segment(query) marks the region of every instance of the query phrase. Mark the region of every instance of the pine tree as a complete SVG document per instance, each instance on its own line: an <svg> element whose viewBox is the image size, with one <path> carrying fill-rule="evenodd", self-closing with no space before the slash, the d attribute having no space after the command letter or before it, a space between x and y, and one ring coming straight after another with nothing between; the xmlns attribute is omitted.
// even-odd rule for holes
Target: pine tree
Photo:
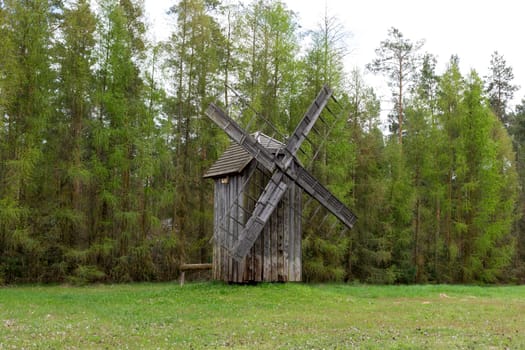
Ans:
<svg viewBox="0 0 525 350"><path fill-rule="evenodd" d="M169 141L167 146L172 152L170 181L171 211L169 215L174 222L173 229L183 247L185 259L207 261L210 253L207 246L211 233L211 209L208 205L211 201L211 184L201 177L217 156L216 144L219 137L219 131L214 129L204 113L209 103L216 100L223 90L219 73L225 56L222 47L225 40L213 15L216 10L214 4L199 0L182 0L170 10L176 20L177 26L166 46L173 95L169 97L165 112L168 116L166 131L173 136Z"/></svg>
<svg viewBox="0 0 525 350"><path fill-rule="evenodd" d="M504 125L508 126L508 104L512 99L515 91L517 91L519 87L511 83L514 78L512 67L507 66L505 58L496 51L492 55L489 69L490 75L486 77L486 86L485 90L487 94L493 111Z"/></svg>
<svg viewBox="0 0 525 350"><path fill-rule="evenodd" d="M482 82L474 72L465 80L461 75L458 68L457 59L453 59L449 68L440 81L440 96L439 101L441 129L446 132L440 163L443 170L440 175L446 179L447 187L441 207L445 213L442 228L444 232L444 249L438 274L444 280L467 282L480 281L492 282L498 279L510 261L513 251L510 230L514 215L516 176L513 163L514 158L508 137L487 106L482 96Z"/></svg>
<svg viewBox="0 0 525 350"><path fill-rule="evenodd" d="M409 101L405 110L406 115L405 126L406 133L404 146L408 169L411 175L412 185L414 192L414 205L412 223L413 238L411 243L412 247L412 263L415 270L415 282L427 281L429 277L428 262L435 258L435 247L436 218L434 214L438 211L434 206L436 205L434 187L437 183L432 175L436 172L435 165L436 147L440 134L435 122L437 79L435 71L436 59L429 55L425 55L423 61L421 70L418 74L412 97Z"/></svg>
<svg viewBox="0 0 525 350"><path fill-rule="evenodd" d="M377 58L367 65L367 69L376 73L383 73L390 79L389 84L392 88L395 105L397 109L395 116L391 126L393 131L397 131L399 144L401 144L404 130L403 124L404 114L405 94L417 69L419 57L417 56L417 52L423 45L423 41L412 42L411 40L405 38L398 29L391 27L388 32L388 38L380 43L380 47L376 51Z"/></svg>
<svg viewBox="0 0 525 350"><path fill-rule="evenodd" d="M283 138L283 135L292 133L295 127L294 122L303 111L294 101L297 96L296 69L296 58L299 53L296 19L292 12L281 2L272 0L268 1L258 0L252 2L242 14L240 26L245 28L240 37L238 77L239 81L237 87L252 108L246 108L242 116L243 123L247 124L257 113L260 118L255 118L256 123L253 127L261 130L250 130L251 132L260 131L277 138ZM269 123L262 122L262 118L266 119Z"/></svg>
<svg viewBox="0 0 525 350"><path fill-rule="evenodd" d="M155 139L154 130L154 116L150 114L146 103L148 96L140 69L147 46L144 36L143 11L141 1L123 1L105 0L100 3L101 18L97 32L99 42L97 46L97 91L95 101L96 115L90 122L91 140L90 167L93 174L90 191L91 215L90 231L94 234L92 241L98 244L91 248L104 244L109 247L104 254L108 254L107 261L102 267L107 276L117 280L142 280L151 278L153 271L152 261L145 240L154 220L146 204L148 200L145 188L151 180Z"/></svg>
<svg viewBox="0 0 525 350"><path fill-rule="evenodd" d="M2 8L2 15L3 53L0 78L2 93L1 107L3 120L2 133L2 146L0 156L0 216L2 223L0 227L0 273L6 281L36 279L40 274L39 259L45 246L46 233L37 227L40 217L45 214L40 208L40 204L45 204L45 199L40 195L38 170L43 161L43 148L48 141L44 135L52 110L54 73L51 66L53 8L50 1L36 0L31 2L5 1Z"/></svg>
<svg viewBox="0 0 525 350"><path fill-rule="evenodd" d="M351 73L349 89L349 104L348 127L350 131L349 143L355 146L355 162L350 164L349 171L353 185L351 196L351 205L359 219L350 234L347 267L348 278L354 278L363 282L378 283L393 283L397 277L392 264L393 243L388 232L388 224L385 219L388 214L387 191L388 164L385 154L385 146L382 133L379 127L379 118L380 104L372 89L366 86L360 73L355 70Z"/></svg>
<svg viewBox="0 0 525 350"><path fill-rule="evenodd" d="M302 70L301 75L304 80L304 87L301 91L301 100L304 105L301 115L324 84L328 84L334 91L338 103L329 102L327 110L321 116L308 138L310 142L304 148L306 165L311 167L311 171L339 197L349 204L354 185L351 170L355 163L355 145L351 143L350 129L347 123L347 116L350 112L351 104L344 85L344 71L342 63L344 57L345 31L338 19L326 14L316 30L310 33L311 43L307 50L301 66ZM350 232L342 235L336 222L331 222L327 213L314 205L303 209L303 216L306 221L303 245L304 276L308 280L342 280L348 273L342 268L349 262L348 255Z"/></svg>
<svg viewBox="0 0 525 350"><path fill-rule="evenodd" d="M462 275L460 280L469 282L474 281L495 282L510 262L513 252L513 243L510 236L514 215L514 209L516 198L517 180L514 164L514 157L510 140L502 124L495 119L482 97L482 82L474 71L468 78L468 87L465 94L466 115L462 138L467 167L465 173L465 181L462 187L464 211L463 216L467 225L466 236L461 242Z"/></svg>
<svg viewBox="0 0 525 350"><path fill-rule="evenodd" d="M525 209L524 205L525 201L525 147L525 99L522 99L521 103L516 106L515 110L512 114L509 131L513 138L513 145L516 155L516 166L518 174L518 181L520 189L517 210L517 217L514 225L513 232L516 243L516 253L513 259L513 263L508 275L515 277L517 281L521 282L525 281Z"/></svg>
<svg viewBox="0 0 525 350"><path fill-rule="evenodd" d="M459 130L464 113L461 97L465 88L465 82L459 70L458 57L452 57L446 71L440 78L438 90L438 103L439 115L438 124L443 133L442 143L438 143L440 156L435 160L439 165L437 177L437 181L446 185L442 190L443 199L439 201L439 217L442 222L438 225L442 231L442 248L440 252L440 263L436 273L441 281L445 282L457 280L457 276L452 274L460 269L457 265L458 249L456 242L456 232L464 227L463 219L457 215L457 203L461 201L458 197L458 172L462 171L463 157L459 154Z"/></svg>
<svg viewBox="0 0 525 350"><path fill-rule="evenodd" d="M68 246L87 248L89 243L89 236L87 225L88 218L85 214L87 207L87 203L85 194L90 178L90 174L87 164L87 144L86 139L88 123L93 111L92 107L94 92L92 66L94 62L93 52L95 44L94 34L96 27L96 20L88 2L83 0L64 8L62 29L63 33L63 41L59 42L58 53L58 61L60 65L59 76L59 87L58 112L54 118L53 127L49 131L55 137L49 142L51 146L49 150L55 159L52 163L58 170L57 176L51 178L58 184L59 192L51 194L55 205L55 220L61 224L56 228L61 231L62 243Z"/></svg>

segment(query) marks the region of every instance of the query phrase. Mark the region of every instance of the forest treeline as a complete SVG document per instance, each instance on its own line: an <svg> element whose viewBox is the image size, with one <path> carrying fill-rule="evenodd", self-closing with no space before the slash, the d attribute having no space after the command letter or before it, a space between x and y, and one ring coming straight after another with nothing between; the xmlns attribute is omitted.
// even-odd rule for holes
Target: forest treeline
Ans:
<svg viewBox="0 0 525 350"><path fill-rule="evenodd" d="M424 42L407 39L393 27L377 45L376 58L365 69L384 78L392 89L392 108L386 128L379 117L385 106L365 81L364 70L345 71L343 63L352 45L344 26L335 18L322 16L316 30L303 32L293 12L278 0L256 0L248 3L216 0L175 0L168 14L172 18L169 39L158 44L151 40L142 0L1 0L0 5L0 259L0 283L160 281L177 279L180 262L210 262L213 230L213 184L202 176L230 142L203 114L210 102L219 103L243 124L258 114L270 123L282 136L291 134L302 115L324 83L335 90L342 116L322 149L314 171L360 218L353 230L341 231L338 225L314 225L317 216L307 214L303 242L304 280L309 281L359 281L373 283L486 283L525 281L525 222L523 218L525 171L525 100L513 109L509 105L517 88L512 82L512 69L497 51L486 61L491 74L481 78L475 71L460 72L459 57L451 57L443 73L436 73L437 58L424 51Z"/></svg>

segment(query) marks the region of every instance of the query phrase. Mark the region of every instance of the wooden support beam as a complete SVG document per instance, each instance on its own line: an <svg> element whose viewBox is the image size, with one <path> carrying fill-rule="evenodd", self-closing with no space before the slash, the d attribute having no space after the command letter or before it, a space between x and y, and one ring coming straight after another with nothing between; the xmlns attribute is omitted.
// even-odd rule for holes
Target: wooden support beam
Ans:
<svg viewBox="0 0 525 350"><path fill-rule="evenodd" d="M187 271L191 271L208 270L212 269L213 264L209 263L200 263L198 264L181 264L179 268L181 270L181 274L179 278L180 284L180 286L183 286L185 282L185 272Z"/></svg>
<svg viewBox="0 0 525 350"><path fill-rule="evenodd" d="M232 119L221 109L212 103L206 111L207 116L229 135L229 137L240 145L264 167L269 171L273 173L275 166L275 160L273 155L251 135L247 133Z"/></svg>
<svg viewBox="0 0 525 350"><path fill-rule="evenodd" d="M283 161L283 170L286 170L295 156L298 150L319 117L322 111L328 103L328 101L332 94L332 91L326 84L321 90L316 98L312 103L293 133L287 142L286 148L287 152Z"/></svg>
<svg viewBox="0 0 525 350"><path fill-rule="evenodd" d="M232 256L236 261L241 262L248 253L257 239L272 214L277 207L279 202L287 189L287 185L283 180L284 174L278 171L273 174L271 178L257 202L252 215L247 222L231 252Z"/></svg>
<svg viewBox="0 0 525 350"><path fill-rule="evenodd" d="M201 263L197 264L182 264L180 265L180 269L181 271L198 270L207 270L212 269L212 264L210 263Z"/></svg>
<svg viewBox="0 0 525 350"><path fill-rule="evenodd" d="M306 192L340 220L349 228L352 228L357 219L357 217L336 197L297 162L295 163L296 170L295 172L287 171L287 175L291 178Z"/></svg>

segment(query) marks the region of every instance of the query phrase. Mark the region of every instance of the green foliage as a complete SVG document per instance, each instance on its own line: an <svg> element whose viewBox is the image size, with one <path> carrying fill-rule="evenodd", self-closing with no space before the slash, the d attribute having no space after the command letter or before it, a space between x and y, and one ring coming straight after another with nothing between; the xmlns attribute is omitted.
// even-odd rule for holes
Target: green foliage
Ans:
<svg viewBox="0 0 525 350"><path fill-rule="evenodd" d="M397 108L395 115L391 116L391 122L390 127L391 131L398 134L398 142L402 144L404 129L404 107L406 98L405 93L411 84L417 69L420 58L416 52L423 46L424 41L413 42L402 34L399 29L392 27L388 31L388 38L380 43L380 47L375 50L377 58L367 65L367 69L375 73L383 73L389 78L388 83L391 87L393 100Z"/></svg>
<svg viewBox="0 0 525 350"><path fill-rule="evenodd" d="M516 155L516 166L518 177L518 185L520 189L518 197L518 203L515 208L516 216L517 217L512 230L512 236L515 243L516 253L513 258L513 260L509 267L508 276L514 276L509 279L523 283L525 280L525 235L523 234L525 227L524 205L525 201L525 173L525 155L524 151L525 139L525 100L522 100L511 117L511 123L509 129L513 142L512 147Z"/></svg>
<svg viewBox="0 0 525 350"><path fill-rule="evenodd" d="M305 282L342 282L345 276L345 271L342 264L346 251L346 245L344 241L338 240L329 240L324 237L317 237L309 234L304 240L302 245L303 253L303 273Z"/></svg>
<svg viewBox="0 0 525 350"><path fill-rule="evenodd" d="M257 0L250 3L240 14L237 25L242 28L235 38L238 42L237 57L239 64L233 72L238 80L236 88L240 90L243 97L247 99L252 108L245 110L242 116L242 121L246 124L253 119L255 124L250 132L261 131L269 135L292 133L296 125L291 119L296 118L298 113L303 113L302 106L293 99L297 97L297 62L296 58L299 54L299 48L297 31L298 25L294 14L281 1L265 1ZM277 130L253 117L256 113L268 120Z"/></svg>
<svg viewBox="0 0 525 350"><path fill-rule="evenodd" d="M112 270L112 275L113 279L120 282L143 281L149 281L153 279L155 275L155 267L152 260L151 251L151 247L147 245L133 247L127 255L121 256L118 260L117 265Z"/></svg>
<svg viewBox="0 0 525 350"><path fill-rule="evenodd" d="M106 276L104 272L100 271L97 266L84 266L82 265L77 267L67 279L67 283L68 282L74 285L84 285L90 283L94 283L104 281Z"/></svg>
<svg viewBox="0 0 525 350"><path fill-rule="evenodd" d="M496 51L492 54L489 68L490 74L486 79L486 85L485 90L488 95L489 102L494 113L502 123L508 126L509 124L508 112L509 104L519 87L513 84L514 75L512 67L507 66L505 58Z"/></svg>
<svg viewBox="0 0 525 350"><path fill-rule="evenodd" d="M181 262L210 262L212 254L209 243L213 227L213 183L201 177L228 143L227 137L207 119L204 112L210 102L222 104L244 127L250 121L250 132L260 130L285 142L323 84L330 84L337 98L322 115L299 156L318 179L355 211L359 219L353 230L342 234L337 221L315 207L304 206L303 272L306 281L332 281L353 280L374 283L453 282L473 283L522 282L525 277L525 249L523 203L525 119L523 105L510 114L508 102L515 90L512 71L498 53L492 55L491 74L484 82L473 72L464 77L454 56L443 74L436 74L437 59L428 54L421 58L416 54L423 42L413 42L392 27L368 69L385 74L395 91L397 139L381 130L379 99L357 70L348 75L342 66L348 45L345 27L327 14L315 30L302 34L295 14L280 1L258 0L245 5L203 0L178 0L170 10L173 22L169 41L155 45L149 42L142 0L99 0L92 9L92 1L5 0L0 11L0 283L47 282L91 283L95 282L164 281L177 279ZM226 85L238 91L237 96Z"/></svg>

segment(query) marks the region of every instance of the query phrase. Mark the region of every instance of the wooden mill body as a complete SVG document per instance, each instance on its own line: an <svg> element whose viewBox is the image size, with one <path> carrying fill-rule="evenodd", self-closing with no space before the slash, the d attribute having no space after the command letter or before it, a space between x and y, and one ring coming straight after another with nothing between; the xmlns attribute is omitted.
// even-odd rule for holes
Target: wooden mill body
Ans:
<svg viewBox="0 0 525 350"><path fill-rule="evenodd" d="M227 248L233 246L249 217L262 190L269 181L271 174L257 167L257 162L238 144L233 142L204 176L215 181L214 200L213 279L236 283L301 281L301 221L302 189L290 180L286 180L288 187L276 210L272 214L247 256L240 263L231 257ZM274 154L285 145L261 133L256 133L256 137L259 142Z"/></svg>

